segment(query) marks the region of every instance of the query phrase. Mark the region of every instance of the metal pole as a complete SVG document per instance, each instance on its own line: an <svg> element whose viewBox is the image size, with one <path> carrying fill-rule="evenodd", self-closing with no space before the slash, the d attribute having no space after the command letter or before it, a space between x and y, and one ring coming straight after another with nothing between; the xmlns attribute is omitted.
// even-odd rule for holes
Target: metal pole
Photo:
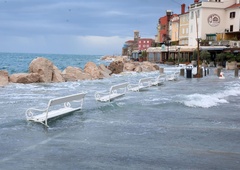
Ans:
<svg viewBox="0 0 240 170"><path fill-rule="evenodd" d="M197 19L198 15L197 17L197 12L195 11L196 22L196 26L197 40L197 73L196 78L200 78L200 74L199 63L199 59L200 53L199 46L200 38L198 36L198 24Z"/></svg>

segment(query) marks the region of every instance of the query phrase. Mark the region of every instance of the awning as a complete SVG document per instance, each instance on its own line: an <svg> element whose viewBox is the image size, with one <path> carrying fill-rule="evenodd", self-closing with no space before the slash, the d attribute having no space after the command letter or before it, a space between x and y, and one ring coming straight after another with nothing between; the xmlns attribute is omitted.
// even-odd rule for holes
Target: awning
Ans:
<svg viewBox="0 0 240 170"><path fill-rule="evenodd" d="M229 47L223 46L202 46L201 45L200 50L214 51L221 51L228 48Z"/></svg>
<svg viewBox="0 0 240 170"><path fill-rule="evenodd" d="M206 36L216 36L216 34L206 34Z"/></svg>
<svg viewBox="0 0 240 170"><path fill-rule="evenodd" d="M157 52L163 52L161 47L151 47L147 49L147 52L151 53L152 51L152 53Z"/></svg>
<svg viewBox="0 0 240 170"><path fill-rule="evenodd" d="M197 49L195 48L197 47L184 46L180 46L182 47L178 47L180 48L180 52L192 52Z"/></svg>

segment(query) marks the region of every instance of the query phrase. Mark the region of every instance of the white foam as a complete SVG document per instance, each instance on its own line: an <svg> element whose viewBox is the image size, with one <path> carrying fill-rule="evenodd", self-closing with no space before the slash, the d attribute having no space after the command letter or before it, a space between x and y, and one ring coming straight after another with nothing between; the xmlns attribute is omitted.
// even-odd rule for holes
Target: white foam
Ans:
<svg viewBox="0 0 240 170"><path fill-rule="evenodd" d="M190 107L198 107L207 108L219 105L219 104L228 103L228 101L224 99L218 98L217 96L201 94L194 94L186 96L186 100L182 102L187 106Z"/></svg>
<svg viewBox="0 0 240 170"><path fill-rule="evenodd" d="M182 103L187 106L190 107L197 107L208 108L220 105L226 103L230 103L227 101L227 97L234 96L240 96L240 87L238 86L234 86L229 87L229 85L227 89L220 92L215 93L211 94L199 94L197 93L189 95L184 96Z"/></svg>

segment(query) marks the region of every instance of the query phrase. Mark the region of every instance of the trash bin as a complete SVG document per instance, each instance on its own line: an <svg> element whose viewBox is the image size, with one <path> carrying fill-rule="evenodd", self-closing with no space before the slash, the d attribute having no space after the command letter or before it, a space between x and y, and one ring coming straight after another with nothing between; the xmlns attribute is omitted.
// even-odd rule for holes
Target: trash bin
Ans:
<svg viewBox="0 0 240 170"><path fill-rule="evenodd" d="M187 67L186 70L186 78L192 78L192 68L191 67Z"/></svg>

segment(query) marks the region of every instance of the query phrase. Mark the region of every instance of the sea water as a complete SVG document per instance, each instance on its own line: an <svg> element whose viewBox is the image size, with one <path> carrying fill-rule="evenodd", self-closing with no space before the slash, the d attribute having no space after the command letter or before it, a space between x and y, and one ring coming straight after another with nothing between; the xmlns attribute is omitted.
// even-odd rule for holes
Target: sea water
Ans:
<svg viewBox="0 0 240 170"><path fill-rule="evenodd" d="M239 169L240 163L240 79L234 77L233 71L224 70L226 79L220 79L213 73L215 68L210 68L210 74L198 79L181 77L176 81L167 81L163 85L149 88L140 92L128 92L122 97L106 103L97 102L94 97L95 92L108 90L111 85L125 82L136 83L142 77L157 77L159 71L140 73L130 72L99 80L88 80L72 82L54 83L19 84L10 84L0 90L0 168L6 170L17 169L21 170L30 169L98 169L104 170L109 169L184 169ZM25 112L29 107L46 108L49 100L56 97L78 93L87 92L83 105L83 110L49 121L49 129L40 124L26 121ZM5 69L12 73L27 71L29 63L35 58L36 54L7 54L9 58L0 57L0 68ZM40 55L49 59L62 70L68 66L83 67L88 60L101 64L100 56L54 55ZM163 65L159 66L168 67Z"/></svg>

